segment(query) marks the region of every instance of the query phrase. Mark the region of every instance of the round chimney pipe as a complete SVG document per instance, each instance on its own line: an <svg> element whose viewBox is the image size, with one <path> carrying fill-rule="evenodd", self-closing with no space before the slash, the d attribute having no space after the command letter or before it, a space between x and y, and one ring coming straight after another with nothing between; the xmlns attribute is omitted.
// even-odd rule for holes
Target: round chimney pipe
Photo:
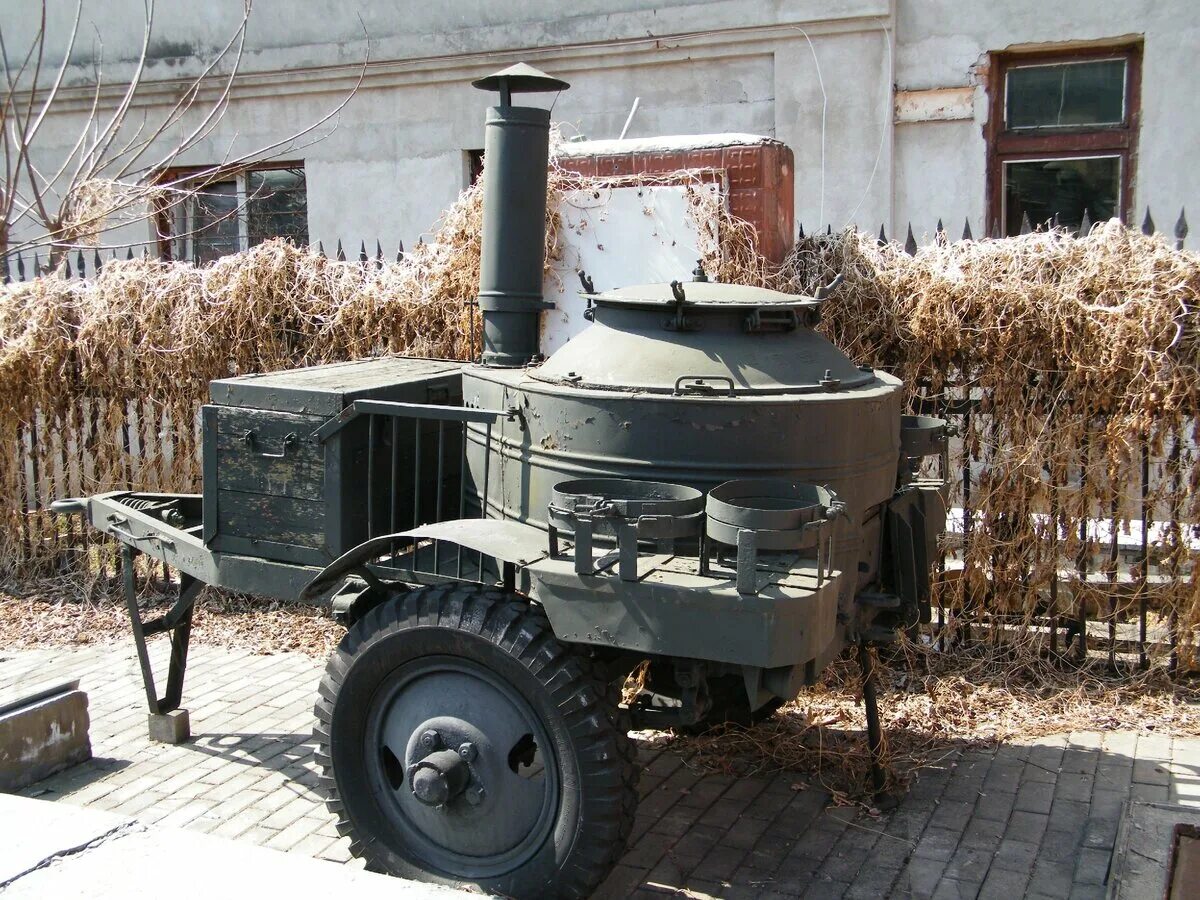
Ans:
<svg viewBox="0 0 1200 900"><path fill-rule="evenodd" d="M479 303L483 327L483 365L515 368L527 364L538 352L539 313L554 306L542 299L544 257L548 151L550 114L547 109L511 105L513 93L556 92L569 88L568 84L521 63L471 83L478 89L499 92L499 105L488 109L485 122L484 164L485 171Z"/></svg>

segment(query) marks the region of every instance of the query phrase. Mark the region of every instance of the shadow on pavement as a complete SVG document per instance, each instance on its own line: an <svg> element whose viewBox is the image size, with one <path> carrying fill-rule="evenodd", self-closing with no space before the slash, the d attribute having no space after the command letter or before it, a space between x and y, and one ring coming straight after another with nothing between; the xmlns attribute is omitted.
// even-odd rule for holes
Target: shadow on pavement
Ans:
<svg viewBox="0 0 1200 900"><path fill-rule="evenodd" d="M316 801L324 800L316 789L318 783L313 760L316 744L311 732L218 733L220 732L194 734L190 742L180 746L198 753L249 767L262 767L282 773L292 782L298 785Z"/></svg>
<svg viewBox="0 0 1200 900"><path fill-rule="evenodd" d="M1186 784L1200 787L1200 743L1178 740L1174 754L1170 736L1088 732L991 747L950 741L935 764L921 768L893 810L873 816L863 807L832 807L830 794L797 773L733 776L692 772L684 758L670 750L643 752L642 798L627 852L594 897L849 898L1014 897L1103 898L1123 810L1127 801L1178 802Z"/></svg>
<svg viewBox="0 0 1200 900"><path fill-rule="evenodd" d="M130 760L94 756L88 760L55 773L18 791L17 795L36 798L52 794L68 796L106 778L130 766Z"/></svg>

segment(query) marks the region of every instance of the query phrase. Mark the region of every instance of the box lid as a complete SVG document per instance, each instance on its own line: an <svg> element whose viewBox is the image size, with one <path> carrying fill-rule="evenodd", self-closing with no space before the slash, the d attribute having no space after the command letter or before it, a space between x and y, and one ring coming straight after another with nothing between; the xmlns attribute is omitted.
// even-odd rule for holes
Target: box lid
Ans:
<svg viewBox="0 0 1200 900"><path fill-rule="evenodd" d="M212 403L229 406L325 416L337 415L355 399L391 400L401 402L451 402L449 397L442 399L426 395L429 383L444 379L457 381L464 363L460 361L398 356L388 356L216 380L209 383Z"/></svg>

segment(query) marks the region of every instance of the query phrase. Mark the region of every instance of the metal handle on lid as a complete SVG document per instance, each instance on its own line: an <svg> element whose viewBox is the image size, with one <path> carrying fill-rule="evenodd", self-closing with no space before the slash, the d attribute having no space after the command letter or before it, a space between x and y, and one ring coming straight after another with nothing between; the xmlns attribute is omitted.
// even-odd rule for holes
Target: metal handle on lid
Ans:
<svg viewBox="0 0 1200 900"><path fill-rule="evenodd" d="M685 375L676 379L674 386L674 395L680 395L688 393L694 393L710 395L715 394L715 387L709 382L720 382L726 385L726 396L733 396L735 387L733 379L728 376L717 375L713 376Z"/></svg>
<svg viewBox="0 0 1200 900"><path fill-rule="evenodd" d="M814 295L814 299L823 301L842 285L844 281L844 275L839 272L829 284L819 288Z"/></svg>

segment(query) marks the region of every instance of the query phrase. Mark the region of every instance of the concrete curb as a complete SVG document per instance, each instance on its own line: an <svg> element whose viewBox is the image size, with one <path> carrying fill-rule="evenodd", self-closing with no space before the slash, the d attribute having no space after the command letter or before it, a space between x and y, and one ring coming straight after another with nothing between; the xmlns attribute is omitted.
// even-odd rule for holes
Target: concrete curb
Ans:
<svg viewBox="0 0 1200 900"><path fill-rule="evenodd" d="M457 897L480 897L468 892L374 874L349 866L303 857L183 830L148 827L128 817L23 797L0 795L0 817L6 837L0 843L0 892L6 900L77 897L92 900L118 900L167 892L182 896L352 896L357 900L393 898L442 900Z"/></svg>
<svg viewBox="0 0 1200 900"><path fill-rule="evenodd" d="M1125 805L1110 871L1108 900L1137 900L1143 898L1168 896L1171 858L1176 825L1200 826L1200 809L1178 805L1129 801Z"/></svg>

